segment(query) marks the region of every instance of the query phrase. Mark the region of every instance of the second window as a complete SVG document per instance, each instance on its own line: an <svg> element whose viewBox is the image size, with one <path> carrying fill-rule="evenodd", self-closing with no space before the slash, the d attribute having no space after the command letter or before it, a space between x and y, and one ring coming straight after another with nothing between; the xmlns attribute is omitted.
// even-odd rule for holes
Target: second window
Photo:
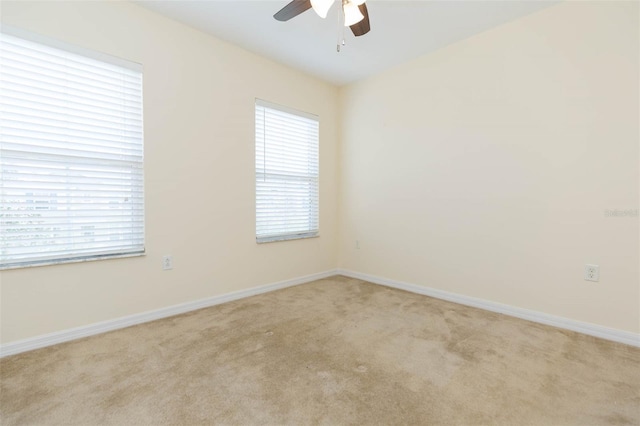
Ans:
<svg viewBox="0 0 640 426"><path fill-rule="evenodd" d="M256 178L256 239L258 243L312 237L317 236L319 231L319 158L318 151L319 127L318 116L289 109L260 100L256 100L255 111L255 156Z"/></svg>

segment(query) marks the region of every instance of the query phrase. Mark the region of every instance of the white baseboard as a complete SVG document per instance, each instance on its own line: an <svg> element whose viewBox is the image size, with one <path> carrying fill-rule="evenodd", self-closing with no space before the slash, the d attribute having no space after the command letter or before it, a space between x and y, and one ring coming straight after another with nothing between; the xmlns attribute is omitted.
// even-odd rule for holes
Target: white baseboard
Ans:
<svg viewBox="0 0 640 426"><path fill-rule="evenodd" d="M309 275L190 302L87 325L0 345L0 357L12 355L94 335L188 312L305 283L339 274L373 283L474 307L548 325L570 330L605 339L638 347L640 347L640 334L610 328L593 324L569 319L548 314L439 290L366 274L349 270L337 269Z"/></svg>
<svg viewBox="0 0 640 426"><path fill-rule="evenodd" d="M234 292L199 300L184 303L163 308L91 324L9 343L0 346L0 357L4 357L73 340L127 327L188 312L256 295L289 287L336 275L336 269L322 272Z"/></svg>
<svg viewBox="0 0 640 426"><path fill-rule="evenodd" d="M403 290L485 310L503 314L527 320L573 331L600 338L633 346L640 347L640 334L606 327L531 310L516 307L467 296L394 280L338 268L337 273L349 277L359 279L373 283Z"/></svg>

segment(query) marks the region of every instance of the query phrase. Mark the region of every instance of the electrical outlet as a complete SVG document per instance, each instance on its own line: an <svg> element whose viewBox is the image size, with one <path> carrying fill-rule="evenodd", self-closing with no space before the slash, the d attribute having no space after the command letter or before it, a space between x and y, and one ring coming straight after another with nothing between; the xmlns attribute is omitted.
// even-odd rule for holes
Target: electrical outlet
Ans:
<svg viewBox="0 0 640 426"><path fill-rule="evenodd" d="M599 281L599 265L586 264L584 268L584 279L588 281L592 281L597 282Z"/></svg>
<svg viewBox="0 0 640 426"><path fill-rule="evenodd" d="M162 259L162 269L165 270L172 270L173 268L173 259L172 255L164 255Z"/></svg>
<svg viewBox="0 0 640 426"><path fill-rule="evenodd" d="M360 245L359 240L356 240L355 243L355 249L360 249Z"/></svg>

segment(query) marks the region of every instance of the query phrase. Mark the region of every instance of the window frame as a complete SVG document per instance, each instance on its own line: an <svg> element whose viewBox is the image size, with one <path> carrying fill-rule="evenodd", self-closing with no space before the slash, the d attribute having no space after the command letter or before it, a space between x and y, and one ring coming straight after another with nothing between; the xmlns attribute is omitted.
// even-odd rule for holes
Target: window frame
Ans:
<svg viewBox="0 0 640 426"><path fill-rule="evenodd" d="M254 107L254 170L255 174L254 189L255 236L257 244L306 239L320 237L320 118L318 115L299 110L286 106L267 101L256 97ZM257 145L258 143L257 112L258 107L270 109L283 113L292 115L309 120L315 121L317 126L317 137L315 141L316 150L315 157L317 164L317 173L315 177L315 190L316 194L315 199L311 201L315 206L315 211L309 211L315 215L315 229L304 231L283 232L266 236L259 236L258 231L258 175L257 160L258 152Z"/></svg>
<svg viewBox="0 0 640 426"><path fill-rule="evenodd" d="M140 125L140 146L141 156L139 162L139 172L137 181L132 175L131 186L140 188L139 195L142 204L138 209L141 215L138 228L141 233L140 249L116 249L111 252L98 248L88 248L94 252L80 253L64 252L57 255L41 256L46 258L38 258L34 254L31 259L10 260L0 261L0 271L14 269L44 266L58 264L75 263L107 259L138 257L146 255L146 230L145 222L146 213L145 190L144 129L144 74L142 64L112 56L107 54L67 43L59 40L24 30L13 26L3 25L0 29L0 33L51 48L63 51L89 59L113 66L129 69L140 74L140 116L142 121ZM82 157L90 161L99 161L95 158L90 156ZM132 243L132 247L137 245Z"/></svg>

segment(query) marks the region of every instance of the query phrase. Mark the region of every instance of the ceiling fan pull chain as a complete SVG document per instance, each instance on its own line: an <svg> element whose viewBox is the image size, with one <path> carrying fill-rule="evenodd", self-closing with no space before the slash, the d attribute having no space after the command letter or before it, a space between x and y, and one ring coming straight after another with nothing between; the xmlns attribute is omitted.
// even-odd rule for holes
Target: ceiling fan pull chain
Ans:
<svg viewBox="0 0 640 426"><path fill-rule="evenodd" d="M345 39L344 24L345 15L344 12L344 7L343 7L345 0L339 0L341 4L340 11L338 18L338 41L336 47L337 52L340 53L341 51L341 47L346 45Z"/></svg>
<svg viewBox="0 0 640 426"><path fill-rule="evenodd" d="M343 18L343 23L342 21L340 26L341 30L341 42L342 46L345 46L346 42L345 39L345 35L344 16L344 10L342 14Z"/></svg>
<svg viewBox="0 0 640 426"><path fill-rule="evenodd" d="M338 34L336 48L337 53L340 53L341 49L341 45L340 34L341 28L340 30L342 20L343 12L342 8L341 6L340 11L338 14Z"/></svg>

